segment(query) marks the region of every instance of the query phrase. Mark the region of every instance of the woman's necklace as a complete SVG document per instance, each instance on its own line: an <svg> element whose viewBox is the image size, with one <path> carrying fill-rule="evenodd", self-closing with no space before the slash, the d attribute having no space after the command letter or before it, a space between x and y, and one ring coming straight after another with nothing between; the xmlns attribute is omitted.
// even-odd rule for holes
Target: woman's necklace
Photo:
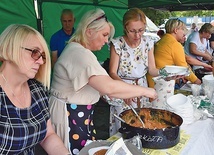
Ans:
<svg viewBox="0 0 214 155"><path fill-rule="evenodd" d="M5 82L5 84L8 88L15 99L18 101L19 105L21 105L24 109L25 107L24 105L23 102L21 102L19 98L15 95L14 91L11 89L10 85L9 85L7 80L3 74L2 72L1 75ZM25 92L24 90L22 94L20 97L24 96L24 99L26 99Z"/></svg>

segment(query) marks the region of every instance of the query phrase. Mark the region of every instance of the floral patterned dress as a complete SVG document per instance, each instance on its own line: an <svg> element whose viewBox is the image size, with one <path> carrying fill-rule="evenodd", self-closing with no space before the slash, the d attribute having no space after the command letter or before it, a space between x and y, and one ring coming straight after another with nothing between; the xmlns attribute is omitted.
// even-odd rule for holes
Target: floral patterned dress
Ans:
<svg viewBox="0 0 214 155"><path fill-rule="evenodd" d="M148 36L142 36L141 41L141 42L138 47L134 48L129 47L129 46L125 41L123 37L122 36L112 40L112 42L115 48L116 53L120 56L120 60L118 69L118 73L117 73L122 80L128 83L136 85L136 84L144 87L148 87L147 83L146 74L148 71L148 53L154 45L154 41ZM115 118L113 114L119 115L122 111L129 109L127 105L124 104L122 99L113 99L108 101L111 106L110 107L110 136L116 133L120 127L120 121ZM148 105L148 98L144 97L140 98L141 103L141 107L149 106ZM134 99L132 105L133 107L137 107L137 99L138 98Z"/></svg>

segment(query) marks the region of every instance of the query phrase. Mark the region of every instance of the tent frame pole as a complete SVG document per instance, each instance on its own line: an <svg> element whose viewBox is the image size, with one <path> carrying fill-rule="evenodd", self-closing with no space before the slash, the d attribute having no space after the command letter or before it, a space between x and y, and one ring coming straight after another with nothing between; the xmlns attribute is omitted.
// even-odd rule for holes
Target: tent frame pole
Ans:
<svg viewBox="0 0 214 155"><path fill-rule="evenodd" d="M42 1L40 0L34 0L34 7L36 15L37 23L37 29L43 36L44 31L43 33L43 28L42 13Z"/></svg>

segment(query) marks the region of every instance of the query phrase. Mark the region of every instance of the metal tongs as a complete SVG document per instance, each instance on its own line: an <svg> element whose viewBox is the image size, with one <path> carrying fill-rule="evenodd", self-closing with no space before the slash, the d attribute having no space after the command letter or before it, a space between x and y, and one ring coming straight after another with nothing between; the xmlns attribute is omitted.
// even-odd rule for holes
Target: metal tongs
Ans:
<svg viewBox="0 0 214 155"><path fill-rule="evenodd" d="M120 117L115 114L113 115L119 120L124 123L126 123L125 120L124 120Z"/></svg>
<svg viewBox="0 0 214 155"><path fill-rule="evenodd" d="M137 117L142 124L144 129L145 127L145 125L141 118L138 114L136 110L134 109L132 105L128 105Z"/></svg>

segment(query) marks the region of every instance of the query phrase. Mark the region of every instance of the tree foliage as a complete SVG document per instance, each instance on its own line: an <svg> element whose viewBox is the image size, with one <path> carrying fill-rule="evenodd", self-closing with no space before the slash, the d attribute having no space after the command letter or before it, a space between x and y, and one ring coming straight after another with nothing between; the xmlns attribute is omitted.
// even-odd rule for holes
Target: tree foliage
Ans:
<svg viewBox="0 0 214 155"><path fill-rule="evenodd" d="M179 17L190 16L210 16L214 15L214 11L200 10L196 10L194 11L176 11L172 12L172 15L175 15Z"/></svg>
<svg viewBox="0 0 214 155"><path fill-rule="evenodd" d="M142 10L146 15L149 18L157 25L159 26L160 25L164 23L164 19L169 19L171 17L184 17L188 16L186 17L201 16L214 16L214 11L201 10L189 11L173 11L173 12L162 10L158 10L147 8L142 8Z"/></svg>
<svg viewBox="0 0 214 155"><path fill-rule="evenodd" d="M167 11L158 10L147 8L143 8L142 10L146 15L146 16L152 20L156 25L160 25L164 23L164 19L168 19L171 15L171 12Z"/></svg>

